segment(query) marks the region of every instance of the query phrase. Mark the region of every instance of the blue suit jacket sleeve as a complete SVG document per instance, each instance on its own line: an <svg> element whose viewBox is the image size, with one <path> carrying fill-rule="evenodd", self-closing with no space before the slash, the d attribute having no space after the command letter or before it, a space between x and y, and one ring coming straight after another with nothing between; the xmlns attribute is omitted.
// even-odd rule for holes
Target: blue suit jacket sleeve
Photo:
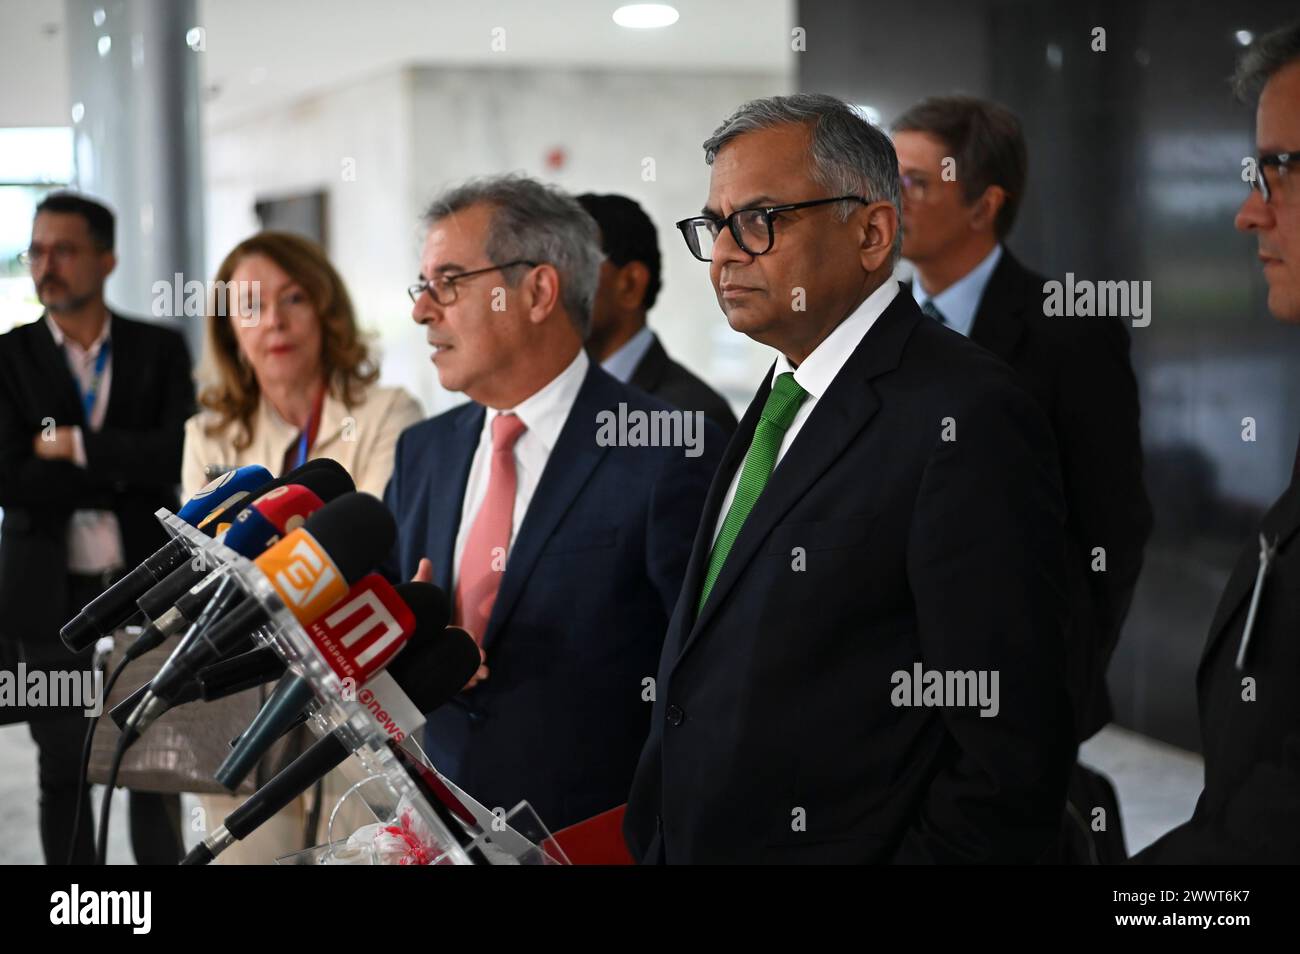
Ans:
<svg viewBox="0 0 1300 954"><path fill-rule="evenodd" d="M394 519L400 523L402 513L400 480L403 468L403 452L406 435L405 433L399 437L395 447L393 468L384 493L384 502ZM400 533L395 540L387 557L377 570L389 581L395 584L401 581L401 572L399 552Z"/></svg>

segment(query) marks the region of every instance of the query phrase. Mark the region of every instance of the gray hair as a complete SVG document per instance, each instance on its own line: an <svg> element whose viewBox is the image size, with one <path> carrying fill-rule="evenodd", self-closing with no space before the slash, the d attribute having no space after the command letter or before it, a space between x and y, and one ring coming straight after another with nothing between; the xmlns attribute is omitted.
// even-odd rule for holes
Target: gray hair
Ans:
<svg viewBox="0 0 1300 954"><path fill-rule="evenodd" d="M799 93L753 100L744 104L725 120L703 144L706 163L712 164L718 152L733 139L748 132L791 124L808 125L811 129L812 178L834 195L859 195L869 202L886 201L892 204L901 217L891 254L891 264L899 258L902 242L901 213L901 190L896 152L889 137L843 101L825 94ZM856 204L846 202L836 205L836 214L840 221L847 221Z"/></svg>
<svg viewBox="0 0 1300 954"><path fill-rule="evenodd" d="M427 228L442 219L479 203L491 206L492 215L484 250L491 262L502 263L520 259L553 265L559 275L561 302L583 340L587 338L603 255L596 223L575 199L559 189L519 174L476 178L442 192L429 205L423 217ZM504 277L512 287L518 283L518 273L508 269Z"/></svg>
<svg viewBox="0 0 1300 954"><path fill-rule="evenodd" d="M1236 95L1244 102L1253 104L1270 78L1283 67L1300 60L1300 22L1296 22L1275 30L1255 40L1239 59L1232 83Z"/></svg>

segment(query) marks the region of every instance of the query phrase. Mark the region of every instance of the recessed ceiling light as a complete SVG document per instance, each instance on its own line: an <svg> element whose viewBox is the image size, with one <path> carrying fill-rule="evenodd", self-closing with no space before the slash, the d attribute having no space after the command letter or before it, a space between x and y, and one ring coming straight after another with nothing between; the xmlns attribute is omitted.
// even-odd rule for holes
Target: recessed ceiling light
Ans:
<svg viewBox="0 0 1300 954"><path fill-rule="evenodd" d="M1253 41L1254 37L1252 32L1248 30L1242 29L1235 32L1235 39L1239 45L1245 47L1250 45Z"/></svg>
<svg viewBox="0 0 1300 954"><path fill-rule="evenodd" d="M612 16L615 23L623 27L633 29L650 29L670 26L679 19L679 12L669 4L645 3L625 5L615 10Z"/></svg>

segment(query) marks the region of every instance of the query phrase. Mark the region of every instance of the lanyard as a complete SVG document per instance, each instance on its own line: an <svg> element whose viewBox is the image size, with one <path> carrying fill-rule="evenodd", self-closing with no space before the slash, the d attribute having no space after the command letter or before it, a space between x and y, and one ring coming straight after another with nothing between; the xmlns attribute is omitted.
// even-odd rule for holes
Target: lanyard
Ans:
<svg viewBox="0 0 1300 954"><path fill-rule="evenodd" d="M296 461L294 468L299 467L306 463L310 449L314 443L318 432L319 422L326 390L322 388L306 426L300 434L297 444Z"/></svg>
<svg viewBox="0 0 1300 954"><path fill-rule="evenodd" d="M111 338L105 340L101 346L95 360L94 373L89 389L82 391L80 376L74 376L74 381L81 399L84 415L84 422L86 427L90 427L93 412L106 370L111 351Z"/></svg>

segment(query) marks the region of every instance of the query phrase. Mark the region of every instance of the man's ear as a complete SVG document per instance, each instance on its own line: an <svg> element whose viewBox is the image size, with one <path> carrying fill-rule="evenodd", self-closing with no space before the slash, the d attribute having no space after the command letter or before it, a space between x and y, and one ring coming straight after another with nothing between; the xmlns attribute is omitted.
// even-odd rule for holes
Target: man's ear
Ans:
<svg viewBox="0 0 1300 954"><path fill-rule="evenodd" d="M618 273L615 286L616 300L621 310L632 311L640 309L645 299L645 295L650 279L649 269L643 262L632 261L622 266L616 266Z"/></svg>
<svg viewBox="0 0 1300 954"><path fill-rule="evenodd" d="M118 264L118 260L114 251L106 250L101 253L101 268L103 272L104 279L113 272Z"/></svg>
<svg viewBox="0 0 1300 954"><path fill-rule="evenodd" d="M543 322L556 310L560 302L560 288L558 272L552 264L544 263L534 268L526 280L520 284L518 291L528 295L529 321L536 324Z"/></svg>
<svg viewBox="0 0 1300 954"><path fill-rule="evenodd" d="M892 254L893 244L899 228L898 210L889 201L878 201L858 210L858 214L862 223L860 254L863 267L868 272L877 270L888 262Z"/></svg>
<svg viewBox="0 0 1300 954"><path fill-rule="evenodd" d="M999 185L989 185L973 205L971 221L971 228L976 231L995 230L997 217L1007 198L1007 192Z"/></svg>

